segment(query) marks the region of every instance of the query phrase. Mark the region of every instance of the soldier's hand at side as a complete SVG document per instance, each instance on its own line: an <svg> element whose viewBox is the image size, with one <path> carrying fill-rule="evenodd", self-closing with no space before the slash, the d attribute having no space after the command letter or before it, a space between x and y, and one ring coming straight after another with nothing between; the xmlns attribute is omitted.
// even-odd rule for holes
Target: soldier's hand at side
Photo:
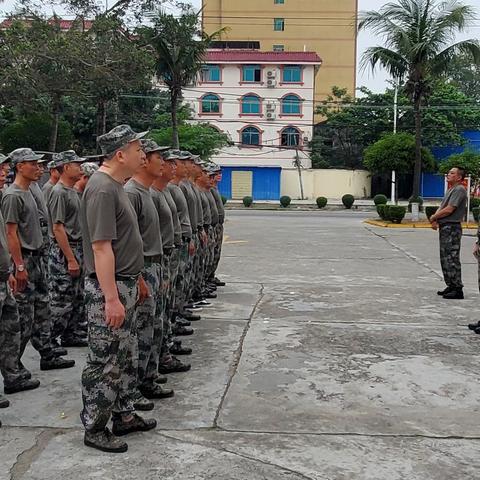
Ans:
<svg viewBox="0 0 480 480"><path fill-rule="evenodd" d="M142 276L140 276L138 282L138 304L142 304L145 300L151 296L148 286Z"/></svg>
<svg viewBox="0 0 480 480"><path fill-rule="evenodd" d="M189 255L192 256L195 254L195 245L193 241L190 241L189 246Z"/></svg>
<svg viewBox="0 0 480 480"><path fill-rule="evenodd" d="M17 281L13 274L10 274L8 281L9 286L11 290L14 295L17 293Z"/></svg>
<svg viewBox="0 0 480 480"><path fill-rule="evenodd" d="M80 267L76 259L72 259L74 260L69 261L67 266L69 274L71 277L76 278L80 276Z"/></svg>
<svg viewBox="0 0 480 480"><path fill-rule="evenodd" d="M26 270L25 270L21 272L17 271L15 275L15 276L17 283L17 292L23 292L25 289L27 285L28 281L28 274Z"/></svg>
<svg viewBox="0 0 480 480"><path fill-rule="evenodd" d="M106 301L105 306L105 313L106 321L107 325L114 329L118 329L123 325L125 318L125 309L123 305L118 298L114 299L115 300Z"/></svg>
<svg viewBox="0 0 480 480"><path fill-rule="evenodd" d="M439 225L437 221L432 221L431 224L431 228L436 231L437 230L438 230Z"/></svg>

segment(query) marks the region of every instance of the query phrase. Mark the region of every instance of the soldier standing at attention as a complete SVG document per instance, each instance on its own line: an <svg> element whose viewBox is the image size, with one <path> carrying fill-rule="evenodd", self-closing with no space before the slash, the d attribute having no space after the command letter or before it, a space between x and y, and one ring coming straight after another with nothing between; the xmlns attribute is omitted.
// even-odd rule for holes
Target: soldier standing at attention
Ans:
<svg viewBox="0 0 480 480"><path fill-rule="evenodd" d="M460 255L462 233L462 228L461 223L466 215L467 192L462 183L465 177L465 171L463 168L455 167L448 172L447 177L448 183L452 186L445 196L439 208L435 214L430 217L430 220L433 230L439 230L440 250L440 259L444 278L447 288L437 293L447 299L464 299L461 270Z"/></svg>
<svg viewBox="0 0 480 480"><path fill-rule="evenodd" d="M219 215L219 223L217 226L215 251L214 255L213 280L217 286L225 286L225 282L218 279L215 275L217 269L220 261L223 241L225 216L225 210L222 198L218 189L218 184L222 179L221 169L219 166L215 166L215 174L212 179L212 183L211 192L216 202Z"/></svg>
<svg viewBox="0 0 480 480"><path fill-rule="evenodd" d="M43 240L37 205L29 187L32 183L38 180L42 170L37 163L43 156L35 154L30 148L20 148L10 153L11 162L16 174L15 181L4 193L1 206L4 219L7 225L7 237L10 254L14 263L17 286L16 298L20 315L21 339L21 347L19 359L19 364L21 368L21 359L29 340L41 356L40 366L42 370L47 370L74 367L75 361L60 358L60 353L54 351L51 340L48 286L43 258ZM29 372L22 368L26 377Z"/></svg>
<svg viewBox="0 0 480 480"><path fill-rule="evenodd" d="M81 176L79 180L75 183L74 188L81 199L81 197L91 176L97 171L99 167L96 163L90 162L86 162L81 164L80 169L81 167Z"/></svg>
<svg viewBox="0 0 480 480"><path fill-rule="evenodd" d="M161 291L163 233L157 211L151 193L150 188L155 179L160 176L163 163L161 153L170 147L159 147L153 140L146 139L140 142L146 157L145 163L125 185L125 190L137 216L139 228L143 243L143 253L144 267L142 274L149 291L148 298L137 309L137 328L139 361L138 366L138 390L134 395L136 408L144 410L153 409L153 403L144 399L157 399L171 397L175 394L172 389L164 389L155 382L158 375L158 362L163 333L163 313L164 301Z"/></svg>
<svg viewBox="0 0 480 480"><path fill-rule="evenodd" d="M56 167L56 162L57 156L58 155L54 154L54 159L47 164L47 168L49 171L49 179L43 186L42 190L44 197L46 203L48 200L48 196L51 190L56 184L59 180L60 174Z"/></svg>
<svg viewBox="0 0 480 480"><path fill-rule="evenodd" d="M105 159L101 168L90 178L82 198L81 207L82 234L86 275L85 292L89 334L89 353L82 377L83 409L80 416L85 429L84 445L104 451L117 453L127 451L129 445L115 437L138 431L147 431L156 427L156 420L144 419L134 413L133 394L137 384L138 350L136 334L136 304L144 300L148 294L139 280L144 265L143 256L143 244L135 212L123 187L125 180L133 176L145 162L145 156L139 140L148 132L137 134L128 125L120 125L97 139ZM106 426L113 413L113 435Z"/></svg>
<svg viewBox="0 0 480 480"><path fill-rule="evenodd" d="M81 165L84 159L79 157L74 151L70 150L59 154L57 168L60 174L60 179L50 192L48 199L49 222L51 227L51 243L48 262L52 322L52 335L54 339L60 336L63 347L84 347L88 344L83 333L79 329L84 320L83 269L83 260L82 237L80 223L80 199L73 187L81 175Z"/></svg>

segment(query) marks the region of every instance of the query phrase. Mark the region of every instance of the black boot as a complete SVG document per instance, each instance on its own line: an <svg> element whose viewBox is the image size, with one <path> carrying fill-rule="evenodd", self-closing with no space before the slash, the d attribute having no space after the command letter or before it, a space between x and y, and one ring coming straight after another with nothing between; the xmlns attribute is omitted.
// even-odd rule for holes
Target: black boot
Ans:
<svg viewBox="0 0 480 480"><path fill-rule="evenodd" d="M444 290L438 291L437 290L437 295L442 296L448 293L452 290L450 286L449 288L448 285Z"/></svg>
<svg viewBox="0 0 480 480"><path fill-rule="evenodd" d="M452 290L444 295L443 296L444 299L464 299L463 289L456 289L454 290Z"/></svg>
<svg viewBox="0 0 480 480"><path fill-rule="evenodd" d="M75 364L75 360L67 360L60 357L53 357L49 358L41 358L40 363L40 368L42 371L47 370L61 369L72 368Z"/></svg>
<svg viewBox="0 0 480 480"><path fill-rule="evenodd" d="M40 386L40 381L35 379L23 379L11 384L4 384L4 390L5 394L12 394L24 391L33 390Z"/></svg>
<svg viewBox="0 0 480 480"><path fill-rule="evenodd" d="M113 426L112 431L115 436L123 436L135 432L143 432L148 431L154 429L157 425L156 419L145 419L134 413L132 413L133 419L129 422L125 422L122 416L115 415L113 418Z"/></svg>
<svg viewBox="0 0 480 480"><path fill-rule="evenodd" d="M191 365L182 363L180 360L173 356L172 356L170 360L160 364L158 369L160 373L165 374L173 373L178 372L185 372L191 370Z"/></svg>
<svg viewBox="0 0 480 480"><path fill-rule="evenodd" d="M173 343L172 348L171 346L169 352L173 355L188 355L192 354L192 350L191 348L182 346L182 344L180 340L174 340Z"/></svg>
<svg viewBox="0 0 480 480"><path fill-rule="evenodd" d="M473 331L474 331L478 328L480 328L480 321L479 321L475 323L468 324L468 328Z"/></svg>
<svg viewBox="0 0 480 480"><path fill-rule="evenodd" d="M86 431L84 437L84 444L89 447L94 448L101 451L111 453L125 453L128 449L128 445L124 442L117 438L106 427L105 430L98 432L92 432Z"/></svg>

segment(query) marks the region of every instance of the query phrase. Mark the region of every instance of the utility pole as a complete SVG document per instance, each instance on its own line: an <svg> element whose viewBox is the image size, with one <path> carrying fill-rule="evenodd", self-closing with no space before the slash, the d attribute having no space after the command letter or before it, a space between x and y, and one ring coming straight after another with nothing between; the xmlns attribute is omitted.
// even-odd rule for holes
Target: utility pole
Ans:
<svg viewBox="0 0 480 480"><path fill-rule="evenodd" d="M294 164L296 167L298 171L299 179L300 186L301 200L304 200L304 195L303 182L301 170L302 166L300 159L299 154L298 148L296 148L295 153L295 159Z"/></svg>
<svg viewBox="0 0 480 480"><path fill-rule="evenodd" d="M394 101L394 110L393 129L393 133L396 134L397 132L397 128L398 106L398 81L396 78L395 82ZM392 204L397 204L396 191L396 174L395 170L392 170L391 196L391 200Z"/></svg>

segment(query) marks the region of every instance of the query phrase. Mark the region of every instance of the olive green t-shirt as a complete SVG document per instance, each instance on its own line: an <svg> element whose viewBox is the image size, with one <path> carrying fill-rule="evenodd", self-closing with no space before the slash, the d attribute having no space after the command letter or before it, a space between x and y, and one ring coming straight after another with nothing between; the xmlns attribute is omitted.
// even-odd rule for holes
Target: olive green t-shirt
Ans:
<svg viewBox="0 0 480 480"><path fill-rule="evenodd" d="M192 238L192 230L189 213L187 201L183 192L179 186L170 182L167 187L170 192L173 199L176 205L180 223L183 237Z"/></svg>
<svg viewBox="0 0 480 480"><path fill-rule="evenodd" d="M149 188L145 187L133 179L130 179L125 186L125 190L138 218L138 224L143 242L143 252L144 256L154 256L162 254L163 250L162 245L163 237L162 239L159 217Z"/></svg>
<svg viewBox="0 0 480 480"><path fill-rule="evenodd" d="M203 225L206 226L210 226L212 223L212 218L209 201L206 192L202 190L198 192L199 194L202 206L203 218Z"/></svg>
<svg viewBox="0 0 480 480"><path fill-rule="evenodd" d="M84 192L81 203L81 219L84 257L86 274L89 275L95 272L94 256L92 247L92 243L99 241L111 241L115 259L115 274L122 276L136 276L142 271L144 265L143 254L143 244L135 211L122 185L104 172L97 171L91 177Z"/></svg>
<svg viewBox="0 0 480 480"><path fill-rule="evenodd" d="M2 214L0 209L0 277L4 277L10 272L11 262L6 235L6 225Z"/></svg>
<svg viewBox="0 0 480 480"><path fill-rule="evenodd" d="M1 208L4 219L6 223L17 224L17 233L22 248L29 250L38 250L42 248L43 242L42 231L39 218L37 204L30 190L24 190L14 183L4 191Z"/></svg>
<svg viewBox="0 0 480 480"><path fill-rule="evenodd" d="M216 226L219 222L219 214L215 199L211 191L212 190L207 190L206 193L207 198L209 202L211 217L211 224Z"/></svg>
<svg viewBox="0 0 480 480"><path fill-rule="evenodd" d="M50 194L50 193L54 186L49 180L44 184L42 188L42 192L44 197L45 202L49 203L48 202L48 197Z"/></svg>
<svg viewBox="0 0 480 480"><path fill-rule="evenodd" d="M174 228L174 242L176 246L182 246L182 230L177 209L175 202L168 188L166 186L161 192L164 196L169 206L172 213L173 224Z"/></svg>
<svg viewBox="0 0 480 480"><path fill-rule="evenodd" d="M62 224L64 227L69 240L73 241L77 241L81 240L82 236L80 221L80 198L75 190L58 182L52 189L48 197L48 202L50 234L53 239L54 237L52 228L54 224Z"/></svg>
<svg viewBox="0 0 480 480"><path fill-rule="evenodd" d="M198 228L199 218L198 207L198 203L197 198L192 185L189 181L183 180L185 181L180 182L179 186L184 194L187 202L190 219L191 229L192 227L193 232L196 232Z"/></svg>
<svg viewBox="0 0 480 480"><path fill-rule="evenodd" d="M225 210L223 202L219 191L218 188L215 187L210 190L215 199L219 215L219 221L222 225L223 224L225 219Z"/></svg>
<svg viewBox="0 0 480 480"><path fill-rule="evenodd" d="M165 247L174 247L174 227L173 222L172 213L163 193L154 187L152 187L151 190L152 198L160 220L160 228L162 233L163 245Z"/></svg>
<svg viewBox="0 0 480 480"><path fill-rule="evenodd" d="M438 224L455 223L461 223L464 218L466 213L467 197L467 192L464 186L460 185L456 185L448 191L443 200L441 204L439 210L447 206L452 206L456 207L453 213L446 217L444 217L438 220Z"/></svg>

